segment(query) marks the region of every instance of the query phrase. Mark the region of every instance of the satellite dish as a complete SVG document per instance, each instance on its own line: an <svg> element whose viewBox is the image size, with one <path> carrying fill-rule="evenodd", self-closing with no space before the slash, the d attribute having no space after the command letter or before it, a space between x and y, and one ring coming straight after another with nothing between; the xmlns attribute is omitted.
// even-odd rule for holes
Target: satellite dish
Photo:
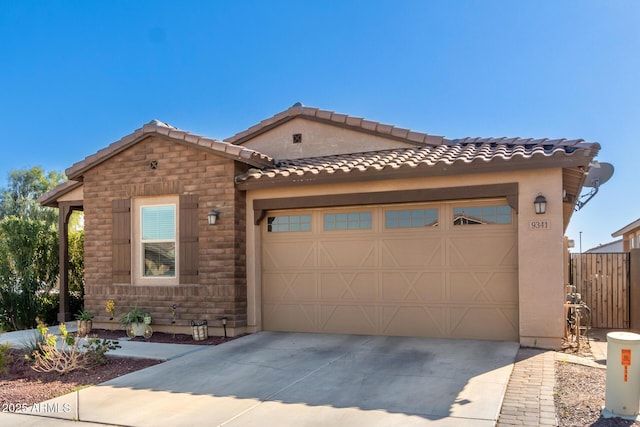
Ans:
<svg viewBox="0 0 640 427"><path fill-rule="evenodd" d="M595 162L591 167L587 175L584 185L585 187L589 187L596 188L601 185L608 181L612 176L614 172L614 168L612 164L608 163L601 163Z"/></svg>
<svg viewBox="0 0 640 427"><path fill-rule="evenodd" d="M594 161L591 165L584 184L585 187L592 188L589 192L579 197L581 199L577 201L575 210L578 211L597 194L599 187L610 179L614 172L614 168L612 164L608 163L601 163Z"/></svg>

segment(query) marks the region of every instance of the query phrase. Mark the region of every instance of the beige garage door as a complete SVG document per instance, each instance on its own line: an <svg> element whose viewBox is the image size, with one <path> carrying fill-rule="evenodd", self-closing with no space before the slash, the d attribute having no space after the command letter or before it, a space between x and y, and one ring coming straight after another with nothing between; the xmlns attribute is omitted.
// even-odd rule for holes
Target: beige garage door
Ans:
<svg viewBox="0 0 640 427"><path fill-rule="evenodd" d="M356 207L352 208L269 212L262 226L262 319L264 330L412 336L518 340L517 229L516 216L504 201L495 200L478 202Z"/></svg>

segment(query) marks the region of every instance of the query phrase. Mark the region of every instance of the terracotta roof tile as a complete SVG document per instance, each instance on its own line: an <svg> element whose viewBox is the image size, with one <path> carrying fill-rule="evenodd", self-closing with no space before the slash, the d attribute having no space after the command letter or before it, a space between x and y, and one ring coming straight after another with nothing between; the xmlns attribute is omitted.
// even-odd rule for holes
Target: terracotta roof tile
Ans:
<svg viewBox="0 0 640 427"><path fill-rule="evenodd" d="M237 178L237 182L267 178L286 177L293 175L300 176L310 173L314 175L331 174L338 172L351 173L381 171L388 169L398 170L404 168L433 167L438 165L451 166L458 164L487 163L499 160L546 158L560 156L570 156L578 149L584 149L593 157L601 147L596 143L587 143L582 140L562 140L511 138L464 138L455 140L444 140L439 146L424 146L359 153L297 159L283 160L273 167L262 169L253 169Z"/></svg>

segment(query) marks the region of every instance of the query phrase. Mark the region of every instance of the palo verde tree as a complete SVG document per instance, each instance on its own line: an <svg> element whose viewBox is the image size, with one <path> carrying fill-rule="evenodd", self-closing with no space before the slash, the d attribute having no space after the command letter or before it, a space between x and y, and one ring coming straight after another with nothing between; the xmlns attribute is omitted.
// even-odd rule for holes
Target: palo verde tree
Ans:
<svg viewBox="0 0 640 427"><path fill-rule="evenodd" d="M58 273L58 215L57 210L40 206L36 200L39 196L52 189L64 180L64 176L57 172L45 173L39 166L26 170L18 170L10 172L8 186L0 192L0 326L7 330L30 328L36 326L36 316L51 321L51 312L55 313L57 297L53 291L57 283Z"/></svg>

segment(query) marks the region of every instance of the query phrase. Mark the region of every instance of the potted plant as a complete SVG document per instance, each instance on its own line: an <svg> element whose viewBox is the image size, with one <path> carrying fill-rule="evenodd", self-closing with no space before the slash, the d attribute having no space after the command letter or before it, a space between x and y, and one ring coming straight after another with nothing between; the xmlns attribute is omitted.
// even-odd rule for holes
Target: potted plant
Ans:
<svg viewBox="0 0 640 427"><path fill-rule="evenodd" d="M75 317L77 320L77 333L82 336L87 335L91 332L92 328L92 320L94 316L92 313L86 310L82 310L76 314Z"/></svg>
<svg viewBox="0 0 640 427"><path fill-rule="evenodd" d="M149 313L143 310L140 310L135 306L120 319L120 323L125 326L126 332L128 337L142 336L146 338L150 337L152 333L151 327L149 325L151 322L151 317Z"/></svg>

